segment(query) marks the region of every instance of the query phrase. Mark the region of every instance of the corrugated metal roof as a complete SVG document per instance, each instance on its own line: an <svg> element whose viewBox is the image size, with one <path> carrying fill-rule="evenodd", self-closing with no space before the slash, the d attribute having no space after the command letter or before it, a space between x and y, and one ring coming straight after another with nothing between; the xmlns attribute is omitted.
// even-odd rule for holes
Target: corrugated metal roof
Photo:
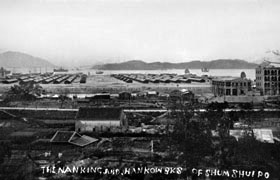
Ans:
<svg viewBox="0 0 280 180"><path fill-rule="evenodd" d="M70 143L78 146L82 146L82 147L92 143L98 141L98 139L90 137L91 136L82 135L84 136L79 137L75 136L69 141Z"/></svg>
<svg viewBox="0 0 280 180"><path fill-rule="evenodd" d="M71 138L75 135L76 132L72 131L57 131L50 141L53 142L69 142Z"/></svg>
<svg viewBox="0 0 280 180"><path fill-rule="evenodd" d="M68 143L83 147L84 146L88 145L94 142L99 141L97 140L99 139L93 138L89 136L84 135L82 136L78 133L74 131L57 131L50 141L50 142L61 143Z"/></svg>
<svg viewBox="0 0 280 180"><path fill-rule="evenodd" d="M274 143L274 139L273 134L271 129L253 129L253 131L254 135L258 141L269 143ZM230 130L230 135L234 137L238 140L245 135L246 131L244 130L237 129L233 130Z"/></svg>
<svg viewBox="0 0 280 180"><path fill-rule="evenodd" d="M122 109L120 108L114 108L110 107L106 108L88 108L80 107L76 117L76 119L91 120L120 120L121 112L122 114Z"/></svg>

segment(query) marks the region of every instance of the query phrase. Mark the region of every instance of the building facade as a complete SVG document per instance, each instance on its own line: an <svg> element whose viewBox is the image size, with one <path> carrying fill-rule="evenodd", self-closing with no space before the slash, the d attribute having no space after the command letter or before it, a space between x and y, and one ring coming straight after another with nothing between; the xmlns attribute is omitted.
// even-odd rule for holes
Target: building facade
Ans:
<svg viewBox="0 0 280 180"><path fill-rule="evenodd" d="M256 68L256 89L260 91L261 93L261 95L279 95L280 93L280 67L275 66L271 64L267 65L261 65Z"/></svg>
<svg viewBox="0 0 280 180"><path fill-rule="evenodd" d="M75 129L76 132L118 132L122 130L127 128L127 124L126 117L122 109L120 108L79 108L79 110L76 116Z"/></svg>
<svg viewBox="0 0 280 180"><path fill-rule="evenodd" d="M213 92L215 96L225 96L223 95L229 96L233 96L248 95L248 94L251 90L251 80L248 79L244 77L243 78L235 77L228 77L226 78L221 78L213 79L211 84L212 92Z"/></svg>

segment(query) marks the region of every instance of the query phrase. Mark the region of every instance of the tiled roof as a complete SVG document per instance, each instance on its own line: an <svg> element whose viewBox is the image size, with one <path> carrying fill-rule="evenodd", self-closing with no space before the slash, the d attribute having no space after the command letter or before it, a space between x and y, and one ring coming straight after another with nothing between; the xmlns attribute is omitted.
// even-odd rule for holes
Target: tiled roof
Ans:
<svg viewBox="0 0 280 180"><path fill-rule="evenodd" d="M35 132L23 131L16 131L18 132L14 132L9 135L12 136L26 136L24 137L32 136L36 133Z"/></svg>

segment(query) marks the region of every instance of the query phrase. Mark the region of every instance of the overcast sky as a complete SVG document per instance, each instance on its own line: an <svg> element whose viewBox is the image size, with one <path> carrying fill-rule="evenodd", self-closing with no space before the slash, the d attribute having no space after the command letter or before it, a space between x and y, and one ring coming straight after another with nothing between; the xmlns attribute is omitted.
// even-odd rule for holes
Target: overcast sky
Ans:
<svg viewBox="0 0 280 180"><path fill-rule="evenodd" d="M262 58L267 50L274 49L280 49L280 0L275 0L0 0L0 51L10 50L23 52L44 58L58 65L68 64L79 65L93 64L103 62L117 62L134 59L140 59L148 62L157 61L163 61L182 62L197 59L204 61L222 58L237 58L252 61Z"/></svg>

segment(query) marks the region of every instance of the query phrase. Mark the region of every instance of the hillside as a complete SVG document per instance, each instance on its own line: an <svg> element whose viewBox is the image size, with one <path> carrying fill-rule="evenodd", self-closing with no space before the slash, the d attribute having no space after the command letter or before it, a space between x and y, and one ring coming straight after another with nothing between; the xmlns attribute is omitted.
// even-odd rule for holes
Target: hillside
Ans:
<svg viewBox="0 0 280 180"><path fill-rule="evenodd" d="M243 60L234 59L217 59L219 60L205 61L194 61L182 63L157 62L149 63L139 60L134 60L121 63L113 63L101 65L94 66L93 69L112 70L148 70L169 69L185 69L183 68L196 69L206 68L213 69L251 69L256 68L257 64L248 62Z"/></svg>
<svg viewBox="0 0 280 180"><path fill-rule="evenodd" d="M53 67L55 66L46 60L23 53L10 51L8 51L0 54L0 67L20 67L24 68L37 67Z"/></svg>

